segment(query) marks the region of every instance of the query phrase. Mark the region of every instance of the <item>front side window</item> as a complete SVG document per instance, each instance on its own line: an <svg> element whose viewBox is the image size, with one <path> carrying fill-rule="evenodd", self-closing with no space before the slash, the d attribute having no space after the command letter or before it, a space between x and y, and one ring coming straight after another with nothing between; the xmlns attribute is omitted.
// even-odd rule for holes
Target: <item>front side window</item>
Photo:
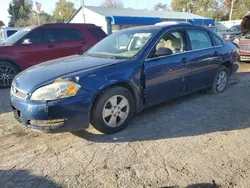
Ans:
<svg viewBox="0 0 250 188"><path fill-rule="evenodd" d="M20 43L34 44L38 44L41 43L42 39L42 36L40 31L39 30L36 30L32 31L25 36L21 39Z"/></svg>
<svg viewBox="0 0 250 188"><path fill-rule="evenodd" d="M161 37L160 39L153 48L151 52L150 53L148 58L152 58L156 57L172 55L173 54L177 54L185 51L185 44L183 35L182 31L176 30L178 31L174 31L168 32Z"/></svg>
<svg viewBox="0 0 250 188"><path fill-rule="evenodd" d="M65 29L60 29L59 34L59 41L73 41L82 40L84 37L83 36L78 30L74 29L69 29L63 28Z"/></svg>
<svg viewBox="0 0 250 188"><path fill-rule="evenodd" d="M173 54L179 53L184 51L184 43L183 36L181 31L172 31L174 32L169 32L164 35L157 44L156 46L156 50L163 47L163 48L167 48L171 50L172 50Z"/></svg>
<svg viewBox="0 0 250 188"><path fill-rule="evenodd" d="M201 30L200 30L191 29L187 30L187 33L189 37L191 44L192 51L193 50L197 50L202 49L209 48L213 46L212 43L211 39L208 33L208 32Z"/></svg>
<svg viewBox="0 0 250 188"><path fill-rule="evenodd" d="M134 30L124 30L113 34L107 37L90 49L86 55L99 57L114 58L131 58L137 55L146 45L159 31L158 29L146 30L142 30L136 29Z"/></svg>

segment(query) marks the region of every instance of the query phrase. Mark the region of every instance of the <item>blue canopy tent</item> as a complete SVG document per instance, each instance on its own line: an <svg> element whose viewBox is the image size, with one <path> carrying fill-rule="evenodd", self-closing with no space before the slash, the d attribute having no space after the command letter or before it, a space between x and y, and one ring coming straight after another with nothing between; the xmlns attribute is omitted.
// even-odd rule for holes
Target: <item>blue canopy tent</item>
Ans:
<svg viewBox="0 0 250 188"><path fill-rule="evenodd" d="M213 26L214 22L212 19L204 18L196 18L194 19L188 19L188 22L195 25L208 25L212 24Z"/></svg>
<svg viewBox="0 0 250 188"><path fill-rule="evenodd" d="M212 19L206 18L202 18L182 19L178 18L174 19L174 18L169 19L157 17L144 17L126 16L112 16L106 18L110 19L110 24L115 24L120 25L124 24L139 25L150 25L165 21L185 21L195 25L207 25L214 24L214 22Z"/></svg>
<svg viewBox="0 0 250 188"><path fill-rule="evenodd" d="M188 22L192 24L199 25L207 25L214 24L214 20L207 18L187 12L162 11L158 11L144 10L128 8L112 8L100 7L88 6L84 6L88 13L92 13L89 15L97 14L102 16L106 18L108 34L111 34L113 26L115 25L119 26L118 28L123 25L127 25L129 27L133 26L146 25L150 25L155 24L160 22L171 21ZM72 22L71 21L80 11L83 7L81 7L69 20L68 22ZM82 15L78 17L79 20L82 16ZM91 21L92 18L87 18ZM99 24L102 21L98 20ZM94 18L93 16L93 22L95 22Z"/></svg>

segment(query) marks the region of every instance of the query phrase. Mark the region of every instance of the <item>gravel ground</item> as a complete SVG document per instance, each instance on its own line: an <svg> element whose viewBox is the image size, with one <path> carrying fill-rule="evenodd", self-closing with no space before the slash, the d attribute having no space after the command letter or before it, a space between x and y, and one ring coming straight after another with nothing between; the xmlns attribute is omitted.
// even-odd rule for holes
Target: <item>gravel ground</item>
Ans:
<svg viewBox="0 0 250 188"><path fill-rule="evenodd" d="M92 128L78 133L46 134L35 133L21 127L13 119L9 101L8 90L0 90L0 187L37 188L66 187L124 187L131 188L154 187L177 188L219 187L226 188L240 187L245 188L250 187L250 115L249 117L250 107L248 103L250 99L250 64L242 64L239 73L232 79L229 88L222 94L214 95L201 92L150 108L137 115L129 127L122 132L109 136L100 134Z"/></svg>

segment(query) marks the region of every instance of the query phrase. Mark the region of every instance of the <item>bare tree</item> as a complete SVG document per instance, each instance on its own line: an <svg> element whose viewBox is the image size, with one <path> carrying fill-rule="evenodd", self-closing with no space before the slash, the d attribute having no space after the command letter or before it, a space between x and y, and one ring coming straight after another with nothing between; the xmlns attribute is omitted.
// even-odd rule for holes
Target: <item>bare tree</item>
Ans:
<svg viewBox="0 0 250 188"><path fill-rule="evenodd" d="M154 5L154 10L157 11L169 11L170 10L167 4L165 4L158 2L160 3L158 3Z"/></svg>
<svg viewBox="0 0 250 188"><path fill-rule="evenodd" d="M101 5L102 7L111 8L122 8L123 6L123 4L121 0L104 0L104 1Z"/></svg>
<svg viewBox="0 0 250 188"><path fill-rule="evenodd" d="M5 26L4 22L0 20L0 27Z"/></svg>

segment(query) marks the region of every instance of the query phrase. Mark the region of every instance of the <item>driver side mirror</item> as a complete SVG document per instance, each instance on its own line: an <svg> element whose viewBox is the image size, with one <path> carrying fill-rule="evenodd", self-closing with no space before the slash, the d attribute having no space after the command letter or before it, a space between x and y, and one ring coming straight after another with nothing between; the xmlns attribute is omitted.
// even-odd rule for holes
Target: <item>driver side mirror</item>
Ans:
<svg viewBox="0 0 250 188"><path fill-rule="evenodd" d="M29 40L31 39L26 39L21 43L27 45L31 44L33 43Z"/></svg>
<svg viewBox="0 0 250 188"><path fill-rule="evenodd" d="M168 48L160 47L160 48L156 50L155 55L155 57L158 57L172 55L173 53L173 51L172 50Z"/></svg>

